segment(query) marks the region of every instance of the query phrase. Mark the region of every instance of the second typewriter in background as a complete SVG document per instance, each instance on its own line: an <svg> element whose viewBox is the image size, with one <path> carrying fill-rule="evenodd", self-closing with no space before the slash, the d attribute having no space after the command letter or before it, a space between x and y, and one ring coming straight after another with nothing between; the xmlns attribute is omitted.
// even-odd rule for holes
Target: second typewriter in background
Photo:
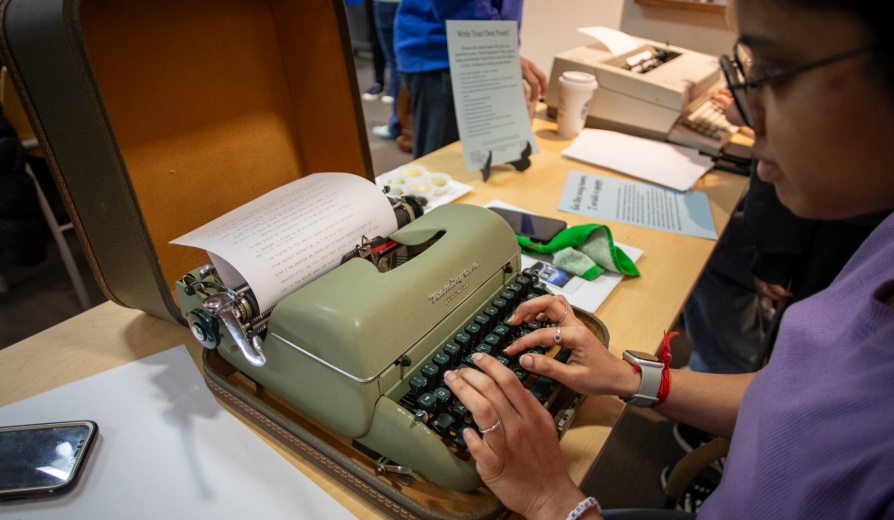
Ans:
<svg viewBox="0 0 894 520"><path fill-rule="evenodd" d="M691 50L642 38L632 37L638 45L634 50L617 56L600 44L582 46L559 53L554 58L546 100L550 117L556 115L558 103L558 79L565 71L580 71L593 74L599 83L588 109L587 126L617 131L643 137L667 141L692 147L711 156L718 156L738 128L726 121L722 109L710 98L723 83L717 58Z"/></svg>
<svg viewBox="0 0 894 520"><path fill-rule="evenodd" d="M459 490L472 490L482 485L462 438L464 428L480 429L467 410L442 383L445 370L475 366L470 357L477 351L494 356L507 366L554 416L558 436L566 430L582 397L554 381L523 370L516 356L506 356L501 351L516 338L548 323L511 326L505 323L520 302L548 292L534 271L521 270L519 245L504 219L485 208L458 204L442 206L398 229L389 237L381 237L362 246L343 264L280 301L268 316L252 317L248 299L240 304L239 294L226 296L236 302L242 333L264 351L265 361L261 367L247 359L216 313L218 286L213 273L196 269L177 283L181 310L207 348L214 348L240 371L328 427L353 439L363 452L377 459L379 469L411 479L417 473L436 485ZM538 349L545 354L563 359L568 352L556 347Z"/></svg>
<svg viewBox="0 0 894 520"><path fill-rule="evenodd" d="M739 131L739 127L732 124L726 119L725 107L713 99L708 99L678 119L667 136L669 142L688 146L715 157L719 155L735 133Z"/></svg>

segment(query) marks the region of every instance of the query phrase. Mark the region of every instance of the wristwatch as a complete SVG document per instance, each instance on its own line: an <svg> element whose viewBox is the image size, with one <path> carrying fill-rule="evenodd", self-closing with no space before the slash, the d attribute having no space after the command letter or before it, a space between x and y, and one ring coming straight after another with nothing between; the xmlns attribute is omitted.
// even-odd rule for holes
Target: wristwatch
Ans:
<svg viewBox="0 0 894 520"><path fill-rule="evenodd" d="M628 403L638 407L648 407L657 401L662 378L662 373L664 369L664 364L653 355L637 351L625 350L623 354L623 359L638 369L642 376L640 387L637 393L627 398L621 396L621 399Z"/></svg>

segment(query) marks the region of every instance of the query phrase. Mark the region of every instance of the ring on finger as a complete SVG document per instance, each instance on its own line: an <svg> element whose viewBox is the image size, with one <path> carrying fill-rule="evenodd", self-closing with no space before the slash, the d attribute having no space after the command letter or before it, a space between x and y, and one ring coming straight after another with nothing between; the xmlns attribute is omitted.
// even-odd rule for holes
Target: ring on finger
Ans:
<svg viewBox="0 0 894 520"><path fill-rule="evenodd" d="M568 306L563 305L564 309L564 312L561 318L555 321L556 324L560 324L567 316L568 312Z"/></svg>
<svg viewBox="0 0 894 520"><path fill-rule="evenodd" d="M485 429L481 429L479 433L484 434L491 432L495 430L499 427L501 426L501 420L498 418L495 424L490 427Z"/></svg>
<svg viewBox="0 0 894 520"><path fill-rule="evenodd" d="M555 333L553 338L554 340L556 345L560 345L562 338L560 327L557 323L556 328L556 333Z"/></svg>

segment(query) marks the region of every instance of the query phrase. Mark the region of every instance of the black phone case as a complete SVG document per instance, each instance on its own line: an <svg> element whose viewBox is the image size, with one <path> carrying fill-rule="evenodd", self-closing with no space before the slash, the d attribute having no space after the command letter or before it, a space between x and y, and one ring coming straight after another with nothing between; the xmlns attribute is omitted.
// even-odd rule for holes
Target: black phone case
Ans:
<svg viewBox="0 0 894 520"><path fill-rule="evenodd" d="M550 241L561 231L567 227L567 223L561 220L541 216L502 208L488 208L495 212L506 220L515 234L527 237L536 242L542 243L546 243ZM523 219L529 219L526 223Z"/></svg>
<svg viewBox="0 0 894 520"><path fill-rule="evenodd" d="M56 486L35 488L24 488L0 494L0 503L9 501L27 499L33 500L60 497L65 495L73 490L81 479L88 461L99 438L99 428L95 421L67 421L65 422L86 422L92 424L92 430L80 449L81 453L75 465L72 470L73 474L68 480ZM47 426L66 423L46 423Z"/></svg>

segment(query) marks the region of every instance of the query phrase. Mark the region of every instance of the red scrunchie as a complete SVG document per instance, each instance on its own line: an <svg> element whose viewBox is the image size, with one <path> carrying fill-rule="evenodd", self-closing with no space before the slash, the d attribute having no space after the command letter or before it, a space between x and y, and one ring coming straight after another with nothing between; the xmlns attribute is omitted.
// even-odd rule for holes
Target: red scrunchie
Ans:
<svg viewBox="0 0 894 520"><path fill-rule="evenodd" d="M670 344L671 339L677 336L680 332L665 333L660 349L658 357L659 361L665 365L662 371L662 377L657 396L657 400L649 406L656 407L665 401L669 393L671 385L670 364L672 358Z"/></svg>

